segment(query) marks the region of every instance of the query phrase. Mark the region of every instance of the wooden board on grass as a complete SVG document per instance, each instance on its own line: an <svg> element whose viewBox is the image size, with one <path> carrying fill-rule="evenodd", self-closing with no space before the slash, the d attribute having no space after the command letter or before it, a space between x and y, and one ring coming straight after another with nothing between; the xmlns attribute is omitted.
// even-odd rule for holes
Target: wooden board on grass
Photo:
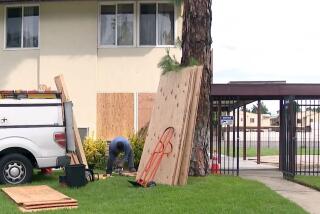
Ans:
<svg viewBox="0 0 320 214"><path fill-rule="evenodd" d="M120 176L130 177L134 177L138 174L135 172L122 172L121 171Z"/></svg>
<svg viewBox="0 0 320 214"><path fill-rule="evenodd" d="M31 204L33 202L38 203L42 201L46 202L55 201L60 201L71 200L71 198L55 190L48 186L44 185L39 185L41 186L28 186L14 187L2 188L2 191L8 195L14 202L20 205L24 204L25 203Z"/></svg>
<svg viewBox="0 0 320 214"><path fill-rule="evenodd" d="M27 206L23 205L22 207L26 209L35 209L50 208L65 207L74 206L78 206L78 203L77 202L74 202L70 203L63 203L47 204L39 205L31 206Z"/></svg>
<svg viewBox="0 0 320 214"><path fill-rule="evenodd" d="M27 202L23 203L23 206L26 207L38 206L54 204L56 205L57 204L73 204L77 203L77 200L70 198L62 200L41 201L35 202L37 201L31 202Z"/></svg>
<svg viewBox="0 0 320 214"><path fill-rule="evenodd" d="M187 184L188 174L189 170L191 153L192 149L197 116L198 106L200 94L202 77L203 72L203 68L202 66L197 68L199 69L196 71L195 78L194 90L193 91L192 98L190 106L189 118L187 124L187 129L185 141L182 156L180 171L178 181L177 180L178 185L183 185Z"/></svg>
<svg viewBox="0 0 320 214"><path fill-rule="evenodd" d="M192 85L192 74L196 67L186 68L178 72L171 72L166 74L161 77L153 109L147 137L140 163L137 178L139 178L157 143L166 128L171 127L175 129L174 137L172 142L173 146L173 152L167 156L164 156L160 164L158 171L155 176L154 181L164 184L175 185L175 173L183 141L184 127L187 117L189 95Z"/></svg>
<svg viewBox="0 0 320 214"><path fill-rule="evenodd" d="M65 209L74 209L79 207L77 206L69 206L65 207L57 207L47 208L31 209L27 209L23 207L19 207L19 209L23 212L33 212L48 211L60 210Z"/></svg>

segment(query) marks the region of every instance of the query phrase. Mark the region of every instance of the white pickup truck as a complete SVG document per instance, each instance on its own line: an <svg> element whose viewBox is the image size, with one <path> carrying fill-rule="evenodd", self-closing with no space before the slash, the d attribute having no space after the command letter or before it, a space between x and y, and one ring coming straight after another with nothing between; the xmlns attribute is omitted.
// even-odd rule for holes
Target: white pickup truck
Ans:
<svg viewBox="0 0 320 214"><path fill-rule="evenodd" d="M10 98L0 95L0 183L15 184L27 183L31 181L34 168L54 168L66 165L70 162L70 158L66 155L66 131L63 110L63 105L58 93L53 99L51 93L50 98L42 98L46 96L39 96L39 99L34 94L30 100L27 94L22 95L15 94Z"/></svg>

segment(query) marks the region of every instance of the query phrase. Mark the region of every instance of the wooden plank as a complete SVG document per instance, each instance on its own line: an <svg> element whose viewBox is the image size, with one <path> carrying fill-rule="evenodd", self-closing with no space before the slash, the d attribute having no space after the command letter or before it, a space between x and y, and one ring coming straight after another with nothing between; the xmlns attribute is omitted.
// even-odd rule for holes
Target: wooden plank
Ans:
<svg viewBox="0 0 320 214"><path fill-rule="evenodd" d="M25 207L41 205L59 204L66 204L73 203L77 203L77 200L70 198L69 199L59 200L44 201L40 201L24 202L23 205Z"/></svg>
<svg viewBox="0 0 320 214"><path fill-rule="evenodd" d="M136 177L137 173L135 172L122 172L121 171L120 176L131 177Z"/></svg>
<svg viewBox="0 0 320 214"><path fill-rule="evenodd" d="M137 178L139 178L156 144L166 128L169 127L173 127L175 131L173 142L173 150L171 154L163 158L156 175L154 179L156 182L164 184L174 185L174 179L176 166L177 163L182 141L184 124L186 119L185 114L188 104L188 93L191 86L191 76L193 68L187 68L179 72L171 72L161 77L150 122L148 133L138 171Z"/></svg>
<svg viewBox="0 0 320 214"><path fill-rule="evenodd" d="M22 207L19 207L20 211L25 212L31 212L50 211L56 210L69 209L74 209L79 207L77 206L69 206L65 207L58 207L48 208L32 209L26 209Z"/></svg>
<svg viewBox="0 0 320 214"><path fill-rule="evenodd" d="M44 201L51 201L66 200L71 199L71 198L55 190L48 186L44 185L39 185L41 186L28 186L14 187L2 188L2 191L6 193L10 198L18 204L22 204L27 203Z"/></svg>
<svg viewBox="0 0 320 214"><path fill-rule="evenodd" d="M69 93L68 93L65 83L63 75L59 75L54 78L55 80L55 82L58 92L62 93L61 94L61 98L63 102L70 101Z"/></svg>
<svg viewBox="0 0 320 214"><path fill-rule="evenodd" d="M140 129L150 122L151 116L152 111L155 100L156 93L139 93L138 96L138 128Z"/></svg>
<svg viewBox="0 0 320 214"><path fill-rule="evenodd" d="M76 153L78 158L79 162L83 164L87 167L88 165L84 150L82 142L79 131L78 127L76 122L74 112L73 115L73 128L75 136Z"/></svg>
<svg viewBox="0 0 320 214"><path fill-rule="evenodd" d="M192 98L193 95L196 78L196 69L193 69L191 72L191 78L189 92L188 90L187 106L184 117L186 118L184 123L183 125L183 129L182 140L181 145L179 149L179 153L177 162L175 170L174 181L174 185L176 185L178 184L178 180L180 176L180 172L181 164L185 146L185 143L189 125L190 114L191 110L191 105L193 97Z"/></svg>
<svg viewBox="0 0 320 214"><path fill-rule="evenodd" d="M199 99L200 95L202 76L203 72L203 68L202 66L197 68L196 75L196 79L193 93L192 98L193 96L192 102L190 107L190 111L187 131L186 133L186 137L181 164L181 166L178 181L178 185L183 185L187 184L189 168L190 164L190 160L193 143L195 128L197 115Z"/></svg>
<svg viewBox="0 0 320 214"><path fill-rule="evenodd" d="M83 147L81 140L80 134L78 128L75 117L74 113L73 116L73 129L75 137L75 142L77 158L78 158L79 162L87 166L88 166ZM67 89L64 79L62 75L60 75L55 77L55 82L57 89L61 94L62 102L70 101L70 98Z"/></svg>
<svg viewBox="0 0 320 214"><path fill-rule="evenodd" d="M33 205L27 206L23 205L22 207L26 209L36 209L47 208L62 207L74 206L78 206L78 203L76 202L72 202L68 203L64 202L65 203L57 203L49 204L35 205L31 206Z"/></svg>
<svg viewBox="0 0 320 214"><path fill-rule="evenodd" d="M67 154L71 159L71 164L70 162L71 165L78 164L80 163L76 154L74 153L69 153Z"/></svg>
<svg viewBox="0 0 320 214"><path fill-rule="evenodd" d="M111 140L115 137L119 136L123 136L127 137L134 132L134 97L133 93L98 93L97 96L97 137L104 140Z"/></svg>

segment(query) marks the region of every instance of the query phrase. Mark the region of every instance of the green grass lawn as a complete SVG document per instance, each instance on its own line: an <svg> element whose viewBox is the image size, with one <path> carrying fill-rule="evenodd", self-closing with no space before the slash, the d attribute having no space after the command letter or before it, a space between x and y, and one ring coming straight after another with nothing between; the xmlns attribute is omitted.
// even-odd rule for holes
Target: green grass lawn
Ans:
<svg viewBox="0 0 320 214"><path fill-rule="evenodd" d="M279 149L277 148L262 148L261 151L261 156L268 156L279 155ZM247 148L247 157L256 157L257 151L257 149L255 148ZM240 156L243 156L243 150L240 151Z"/></svg>
<svg viewBox="0 0 320 214"><path fill-rule="evenodd" d="M279 149L275 148L262 148L261 151L261 156L268 156L279 155ZM256 157L257 149L255 148L247 148L247 157ZM239 156L242 157L243 157L243 148L240 148L239 151ZM230 150L230 156L232 156L232 150ZM222 154L224 154L224 150L223 152L222 150ZM225 152L226 155L228 153L226 152Z"/></svg>
<svg viewBox="0 0 320 214"><path fill-rule="evenodd" d="M92 213L96 214L101 213L184 213L250 213L254 214L259 213L306 213L303 209L283 198L262 184L254 181L245 180L238 177L218 176L211 176L203 178L195 177L190 177L188 186L180 187L172 187L160 185L154 188L136 188L131 186L127 181L128 178L116 176L109 179L91 183L82 188L76 189L72 189L59 186L58 181L58 173L51 177L35 176L33 185L46 184L79 201L79 208L74 210L50 211L50 213L81 213L85 214ZM6 196L1 191L0 196L0 213L20 213L14 203Z"/></svg>
<svg viewBox="0 0 320 214"><path fill-rule="evenodd" d="M309 176L297 175L296 177L295 175L295 180L301 183L303 183L307 185L307 186L311 186L316 188L320 190L320 176Z"/></svg>
<svg viewBox="0 0 320 214"><path fill-rule="evenodd" d="M318 151L318 148L309 148L311 149L307 148L298 148L297 150L297 154L300 155L310 155L308 154L312 155L316 155L320 154L320 148Z"/></svg>
<svg viewBox="0 0 320 214"><path fill-rule="evenodd" d="M262 148L261 151L261 156L270 156L279 155L279 149L277 148ZM310 152L310 155L318 155L319 152L317 148L316 149L310 148L310 150L308 149L302 148L298 148L297 150L297 154L300 155L309 155ZM257 151L257 149L255 148L247 148L247 157L256 157ZM241 156L243 156L243 150L241 147L239 154Z"/></svg>

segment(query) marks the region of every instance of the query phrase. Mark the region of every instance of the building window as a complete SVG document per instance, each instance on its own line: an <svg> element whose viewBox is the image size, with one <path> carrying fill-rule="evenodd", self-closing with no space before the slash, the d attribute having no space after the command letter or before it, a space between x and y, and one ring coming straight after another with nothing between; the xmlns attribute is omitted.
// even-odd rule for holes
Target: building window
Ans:
<svg viewBox="0 0 320 214"><path fill-rule="evenodd" d="M301 119L297 119L297 123L300 124L302 123Z"/></svg>
<svg viewBox="0 0 320 214"><path fill-rule="evenodd" d="M133 46L134 36L134 4L120 3L119 4L101 5L100 14L100 46Z"/></svg>
<svg viewBox="0 0 320 214"><path fill-rule="evenodd" d="M174 5L170 3L140 3L139 26L139 36L140 34L139 43L142 46L155 46L174 45L174 31L175 27L174 20L175 13L174 10Z"/></svg>
<svg viewBox="0 0 320 214"><path fill-rule="evenodd" d="M84 140L88 137L89 133L89 128L78 128L78 129L80 136L82 142L84 142Z"/></svg>
<svg viewBox="0 0 320 214"><path fill-rule="evenodd" d="M39 44L39 6L29 6L11 7L11 6L6 8L6 48L37 48Z"/></svg>
<svg viewBox="0 0 320 214"><path fill-rule="evenodd" d="M254 118L250 118L250 123L254 123L255 119Z"/></svg>

